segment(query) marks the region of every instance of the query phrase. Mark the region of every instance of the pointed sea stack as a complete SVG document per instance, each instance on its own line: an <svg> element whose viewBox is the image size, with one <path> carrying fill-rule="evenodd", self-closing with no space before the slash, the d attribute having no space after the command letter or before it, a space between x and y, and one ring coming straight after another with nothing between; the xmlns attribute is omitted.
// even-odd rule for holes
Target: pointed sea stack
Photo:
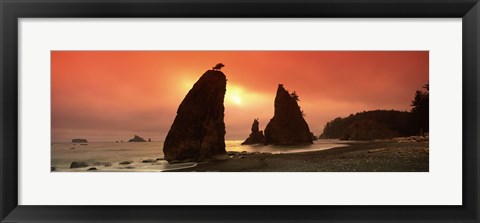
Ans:
<svg viewBox="0 0 480 223"><path fill-rule="evenodd" d="M254 119L254 121L251 128L251 132L249 136L242 144L242 145L259 144L263 144L264 142L264 138L263 131L259 131L259 124L258 119Z"/></svg>
<svg viewBox="0 0 480 223"><path fill-rule="evenodd" d="M225 148L224 98L226 90L226 77L223 72L215 70L208 70L199 79L188 93L178 108L176 117L168 133L164 143L163 150L165 159L169 162L181 162L224 159L228 158Z"/></svg>
<svg viewBox="0 0 480 223"><path fill-rule="evenodd" d="M279 83L274 104L274 116L265 128L265 144L282 145L300 145L311 144L313 143L311 133L307 124L303 117L303 115L297 103L298 96L294 93L290 94L287 90L285 90L282 84Z"/></svg>

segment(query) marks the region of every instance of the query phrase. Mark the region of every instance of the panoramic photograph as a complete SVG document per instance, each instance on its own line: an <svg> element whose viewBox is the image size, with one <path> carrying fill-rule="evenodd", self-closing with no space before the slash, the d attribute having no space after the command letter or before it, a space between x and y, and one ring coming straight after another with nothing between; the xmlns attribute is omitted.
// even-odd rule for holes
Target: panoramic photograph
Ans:
<svg viewBox="0 0 480 223"><path fill-rule="evenodd" d="M334 172L429 172L429 51L51 51L51 172Z"/></svg>

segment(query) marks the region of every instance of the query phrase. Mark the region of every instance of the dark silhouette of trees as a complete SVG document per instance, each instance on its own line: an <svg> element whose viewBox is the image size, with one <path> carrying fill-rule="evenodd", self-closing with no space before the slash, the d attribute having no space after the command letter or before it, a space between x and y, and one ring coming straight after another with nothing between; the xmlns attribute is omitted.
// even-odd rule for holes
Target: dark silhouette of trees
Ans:
<svg viewBox="0 0 480 223"><path fill-rule="evenodd" d="M321 138L334 138L358 140L365 140L382 139L400 136L406 136L410 135L409 122L410 113L406 111L382 110L376 110L372 111L365 111L350 115L344 118L339 117L327 123L324 128Z"/></svg>
<svg viewBox="0 0 480 223"><path fill-rule="evenodd" d="M300 101L299 98L299 97L296 92L297 91L293 91L291 94L291 97L295 99L296 101Z"/></svg>
<svg viewBox="0 0 480 223"><path fill-rule="evenodd" d="M424 91L416 90L414 98L411 104L412 107L411 112L411 125L414 130L414 134L419 134L424 135L425 132L429 132L429 85L428 83L423 86Z"/></svg>
<svg viewBox="0 0 480 223"><path fill-rule="evenodd" d="M429 131L429 85L428 83L423 86L424 91L417 90L411 104L412 108L410 112L405 111L383 110L365 111L350 115L344 118L336 118L325 125L321 138L334 138L358 140L365 140L380 139L403 136L418 135L418 134L422 135Z"/></svg>
<svg viewBox="0 0 480 223"><path fill-rule="evenodd" d="M220 63L216 64L213 68L212 66L212 69L215 70L219 71L224 67L226 66L222 63Z"/></svg>

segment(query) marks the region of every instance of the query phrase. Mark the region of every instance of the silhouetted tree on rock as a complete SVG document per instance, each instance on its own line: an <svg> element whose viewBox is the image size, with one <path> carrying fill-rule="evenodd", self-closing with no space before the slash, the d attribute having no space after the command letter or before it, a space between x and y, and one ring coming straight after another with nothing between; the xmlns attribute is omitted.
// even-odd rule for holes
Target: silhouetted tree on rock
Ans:
<svg viewBox="0 0 480 223"><path fill-rule="evenodd" d="M217 64L213 67L211 68L216 71L219 71L224 67L226 66L222 63L219 63Z"/></svg>
<svg viewBox="0 0 480 223"><path fill-rule="evenodd" d="M297 101L300 101L298 96L296 92L297 91L293 91L291 94L292 98L293 98Z"/></svg>

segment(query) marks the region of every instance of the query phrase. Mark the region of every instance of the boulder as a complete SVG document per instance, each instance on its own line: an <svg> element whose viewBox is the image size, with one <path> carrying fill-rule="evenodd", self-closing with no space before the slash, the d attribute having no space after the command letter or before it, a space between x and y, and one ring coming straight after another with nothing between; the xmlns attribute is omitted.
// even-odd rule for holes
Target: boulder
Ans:
<svg viewBox="0 0 480 223"><path fill-rule="evenodd" d="M142 163L152 163L157 161L153 159L146 159L148 160L143 160Z"/></svg>
<svg viewBox="0 0 480 223"><path fill-rule="evenodd" d="M240 154L242 152L234 151L228 151L227 153L229 156L236 155Z"/></svg>
<svg viewBox="0 0 480 223"><path fill-rule="evenodd" d="M274 105L274 116L267 125L265 129L265 144L282 145L304 145L313 143L311 133L307 124L303 117L303 113L297 103L298 97L295 92L291 94L284 88L282 84L279 84L276 95Z"/></svg>
<svg viewBox="0 0 480 223"><path fill-rule="evenodd" d="M259 144L263 144L265 140L264 138L263 131L259 131L259 124L258 119L254 119L254 121L251 128L251 132L248 138L242 143L241 143L242 145Z"/></svg>
<svg viewBox="0 0 480 223"><path fill-rule="evenodd" d="M173 161L180 162L210 160L225 159L227 156L225 148L225 135L224 110L224 98L226 90L226 77L223 72L215 70L209 70L203 74L197 82L193 86L181 103L177 111L177 114L169 131L164 142L163 150L165 159L170 163Z"/></svg>
<svg viewBox="0 0 480 223"><path fill-rule="evenodd" d="M113 165L109 162L96 162L92 165L97 166L111 166Z"/></svg>
<svg viewBox="0 0 480 223"><path fill-rule="evenodd" d="M133 163L133 161L124 161L122 162L118 163L121 165L127 165Z"/></svg>
<svg viewBox="0 0 480 223"><path fill-rule="evenodd" d="M70 168L80 168L87 167L90 165L86 162L72 162L70 166Z"/></svg>
<svg viewBox="0 0 480 223"><path fill-rule="evenodd" d="M88 142L87 139L82 139L78 138L76 139L72 139L72 143L87 143Z"/></svg>

